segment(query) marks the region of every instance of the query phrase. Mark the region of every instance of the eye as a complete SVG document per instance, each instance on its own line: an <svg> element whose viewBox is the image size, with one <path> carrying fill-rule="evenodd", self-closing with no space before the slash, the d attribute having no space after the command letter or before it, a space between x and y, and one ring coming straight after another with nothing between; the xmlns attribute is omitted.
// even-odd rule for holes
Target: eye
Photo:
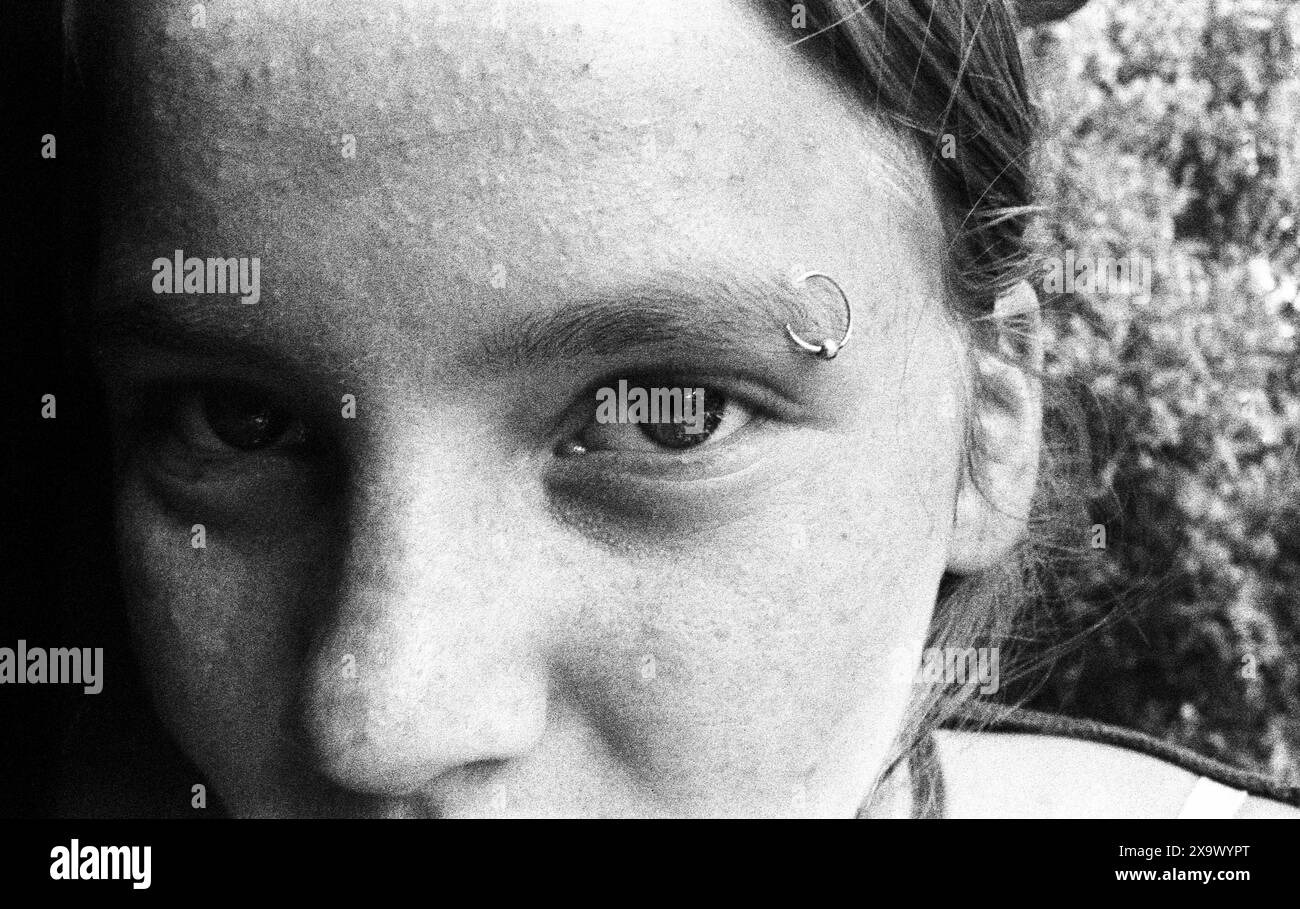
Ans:
<svg viewBox="0 0 1300 909"><path fill-rule="evenodd" d="M658 384L621 380L616 384L599 389L593 417L577 437L577 445L592 451L660 452L684 451L709 443L717 443L742 428L754 418L754 411L715 388L707 387Z"/></svg>
<svg viewBox="0 0 1300 909"><path fill-rule="evenodd" d="M169 425L171 432L183 443L201 454L218 455L233 451L251 453L273 449L296 449L304 447L309 442L309 434L304 423L272 396L256 389L240 386L224 385L192 389L184 392L171 411Z"/></svg>

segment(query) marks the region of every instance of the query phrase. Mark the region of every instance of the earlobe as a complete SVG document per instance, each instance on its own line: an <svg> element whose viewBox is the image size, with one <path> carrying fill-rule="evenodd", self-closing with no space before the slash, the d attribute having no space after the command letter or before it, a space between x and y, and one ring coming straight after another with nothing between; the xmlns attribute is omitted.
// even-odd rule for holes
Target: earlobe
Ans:
<svg viewBox="0 0 1300 909"><path fill-rule="evenodd" d="M1039 377L1043 360L1041 324L1037 298L1028 283L1022 282L998 300L993 314L998 336L995 344L972 348L969 354L967 450L960 467L948 566L953 573L967 574L982 570L1004 560L1025 533L1037 477L1042 425L1042 398Z"/></svg>

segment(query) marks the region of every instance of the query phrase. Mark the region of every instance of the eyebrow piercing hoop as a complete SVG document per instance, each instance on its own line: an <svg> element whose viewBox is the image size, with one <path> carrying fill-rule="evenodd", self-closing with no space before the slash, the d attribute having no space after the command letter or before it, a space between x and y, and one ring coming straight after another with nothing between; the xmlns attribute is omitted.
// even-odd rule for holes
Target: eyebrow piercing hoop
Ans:
<svg viewBox="0 0 1300 909"><path fill-rule="evenodd" d="M825 273L813 271L806 273L794 280L796 284L805 283L813 278L822 278L833 286L843 300L848 316L845 332L841 340L825 339L819 344L811 343L800 337L787 322L785 328L791 339L801 348L808 353L826 360L832 360L849 341L852 333L852 322L853 316L851 304L846 294L837 282Z"/></svg>

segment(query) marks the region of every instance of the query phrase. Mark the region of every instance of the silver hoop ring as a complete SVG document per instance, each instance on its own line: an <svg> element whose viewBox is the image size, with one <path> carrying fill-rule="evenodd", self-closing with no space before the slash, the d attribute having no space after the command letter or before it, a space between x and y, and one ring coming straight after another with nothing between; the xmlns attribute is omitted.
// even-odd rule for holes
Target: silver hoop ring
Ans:
<svg viewBox="0 0 1300 909"><path fill-rule="evenodd" d="M795 280L795 283L804 283L813 278L822 278L831 284L839 294L844 303L848 316L845 333L840 340L826 339L819 344L810 343L799 336L787 322L785 327L791 339L803 350L825 360L832 360L849 341L852 333L853 314L851 304L846 294L836 281L825 273L813 271L804 274Z"/></svg>

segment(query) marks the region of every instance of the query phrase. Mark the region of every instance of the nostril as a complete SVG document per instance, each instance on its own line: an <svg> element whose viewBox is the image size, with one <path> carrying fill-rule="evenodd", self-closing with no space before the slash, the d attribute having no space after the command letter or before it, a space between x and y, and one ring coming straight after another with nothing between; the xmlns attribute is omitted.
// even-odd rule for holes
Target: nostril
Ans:
<svg viewBox="0 0 1300 909"><path fill-rule="evenodd" d="M470 761L461 768L461 773L468 784L486 786L492 784L494 780L498 779L507 764L507 760L493 758Z"/></svg>
<svg viewBox="0 0 1300 909"><path fill-rule="evenodd" d="M318 753L316 737L312 735L307 698L301 689L281 716L277 731L282 752L292 765L305 768L314 766Z"/></svg>
<svg viewBox="0 0 1300 909"><path fill-rule="evenodd" d="M510 789L506 782L511 772L512 759L489 758L470 761L449 769L426 783L419 792L417 802L424 816L437 817L481 817L502 816L507 815L511 801Z"/></svg>

